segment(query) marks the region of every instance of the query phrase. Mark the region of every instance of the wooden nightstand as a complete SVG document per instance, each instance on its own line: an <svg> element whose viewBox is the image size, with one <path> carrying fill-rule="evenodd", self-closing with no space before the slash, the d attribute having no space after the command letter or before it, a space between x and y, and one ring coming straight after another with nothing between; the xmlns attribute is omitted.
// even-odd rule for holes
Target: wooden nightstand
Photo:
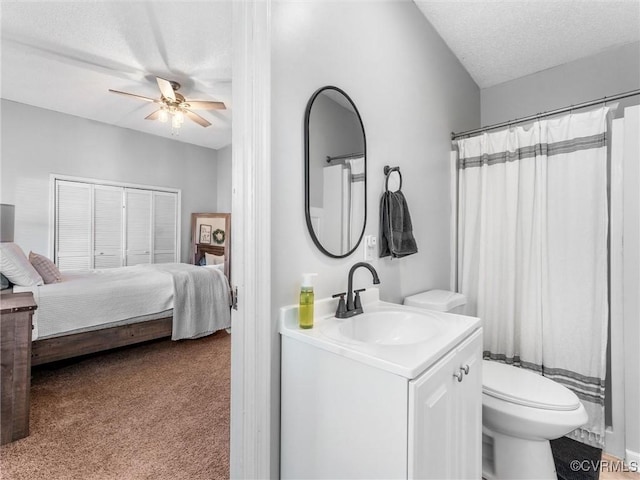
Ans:
<svg viewBox="0 0 640 480"><path fill-rule="evenodd" d="M0 426L1 431L0 444L8 443L29 435L30 381L32 322L32 315L37 306L30 291L23 293L3 293L0 297L0 317L1 329L0 333L1 353L1 399Z"/></svg>

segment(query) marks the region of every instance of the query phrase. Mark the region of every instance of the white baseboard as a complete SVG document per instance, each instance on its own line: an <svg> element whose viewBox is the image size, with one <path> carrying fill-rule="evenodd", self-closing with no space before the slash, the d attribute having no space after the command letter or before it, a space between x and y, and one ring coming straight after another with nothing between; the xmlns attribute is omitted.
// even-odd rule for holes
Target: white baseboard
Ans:
<svg viewBox="0 0 640 480"><path fill-rule="evenodd" d="M625 444L624 431L620 432L618 430L611 427L607 427L605 434L605 445L604 452L617 458L624 458L625 454Z"/></svg>
<svg viewBox="0 0 640 480"><path fill-rule="evenodd" d="M625 452L625 456L624 460L625 464L635 466L636 468L640 468L640 452L635 452L628 449L626 449Z"/></svg>

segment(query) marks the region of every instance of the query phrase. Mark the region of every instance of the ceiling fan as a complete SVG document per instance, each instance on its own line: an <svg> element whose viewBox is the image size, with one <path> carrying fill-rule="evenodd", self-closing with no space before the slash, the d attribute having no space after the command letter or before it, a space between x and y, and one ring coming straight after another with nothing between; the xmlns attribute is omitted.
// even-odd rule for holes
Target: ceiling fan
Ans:
<svg viewBox="0 0 640 480"><path fill-rule="evenodd" d="M208 127L212 124L201 116L190 110L193 109L202 109L209 110L226 109L224 102L198 100L189 101L181 94L176 91L181 87L178 82L166 80L160 77L156 77L157 83L161 93L160 99L156 99L135 94L109 89L109 91L118 94L136 98L142 100L159 104L160 108L144 118L150 120L157 120L164 122L171 119L173 129L178 130L186 117L204 127Z"/></svg>

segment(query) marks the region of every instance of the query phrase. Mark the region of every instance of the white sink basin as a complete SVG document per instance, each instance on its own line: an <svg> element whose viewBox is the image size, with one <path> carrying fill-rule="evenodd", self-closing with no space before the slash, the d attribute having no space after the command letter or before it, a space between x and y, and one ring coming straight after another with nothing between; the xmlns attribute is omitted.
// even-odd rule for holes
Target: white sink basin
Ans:
<svg viewBox="0 0 640 480"><path fill-rule="evenodd" d="M438 335L442 332L441 326L426 315L408 311L374 311L376 312L365 313L342 320L338 328L340 335L352 340L371 344L386 345L404 345L418 343Z"/></svg>
<svg viewBox="0 0 640 480"><path fill-rule="evenodd" d="M369 288L361 294L364 313L345 319L335 318L337 303L336 298L325 298L315 302L315 320L313 328L303 330L299 327L298 304L281 308L280 326L283 342L303 342L338 355L347 357L410 379L417 377L475 329L480 328L480 320L476 318L424 310L380 301L378 288Z"/></svg>

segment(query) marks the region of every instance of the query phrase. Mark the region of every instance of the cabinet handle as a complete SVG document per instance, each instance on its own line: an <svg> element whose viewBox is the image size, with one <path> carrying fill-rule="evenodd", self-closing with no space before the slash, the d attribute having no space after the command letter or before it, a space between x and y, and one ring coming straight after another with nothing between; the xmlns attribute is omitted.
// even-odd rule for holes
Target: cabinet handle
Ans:
<svg viewBox="0 0 640 480"><path fill-rule="evenodd" d="M464 372L465 375L469 374L470 368L468 364L465 364L463 368L462 366L460 370Z"/></svg>
<svg viewBox="0 0 640 480"><path fill-rule="evenodd" d="M463 378L462 368L461 370L457 372L452 375L458 380L458 382L462 382Z"/></svg>

